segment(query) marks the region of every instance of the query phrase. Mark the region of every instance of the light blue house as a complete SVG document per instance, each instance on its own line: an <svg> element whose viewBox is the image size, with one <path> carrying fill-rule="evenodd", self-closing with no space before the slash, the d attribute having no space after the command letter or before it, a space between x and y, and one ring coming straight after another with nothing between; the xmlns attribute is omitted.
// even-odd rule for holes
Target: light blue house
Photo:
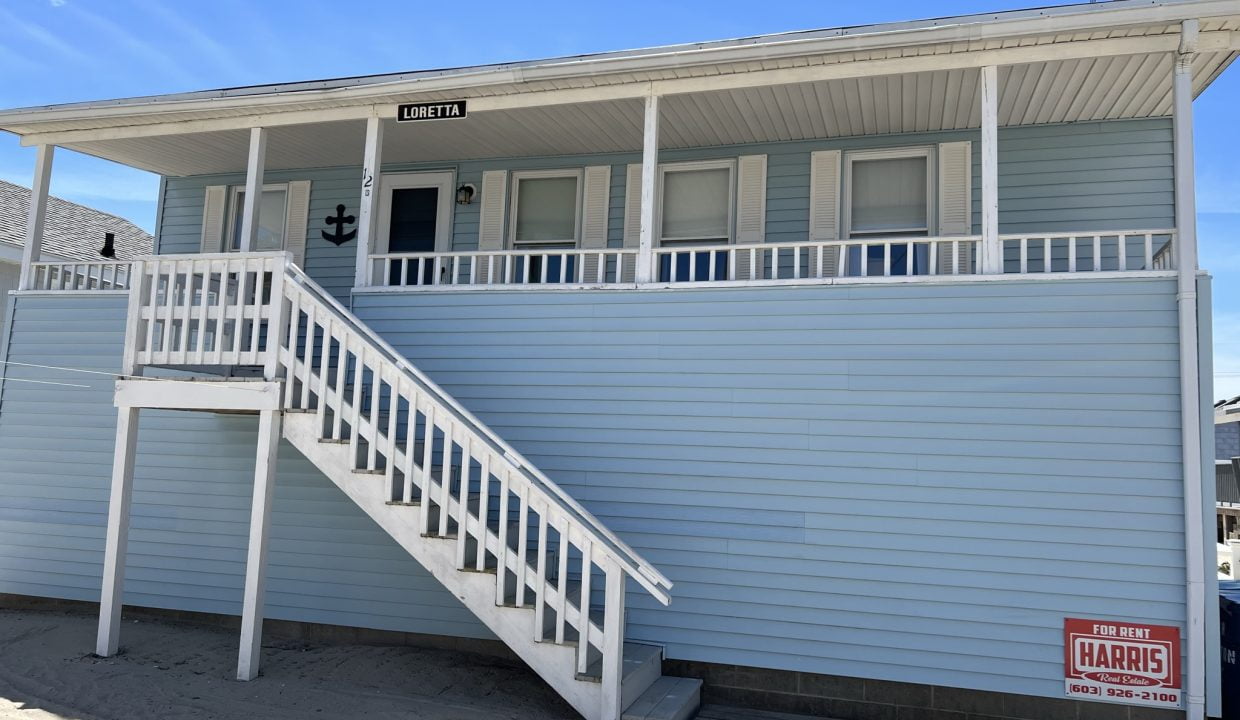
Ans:
<svg viewBox="0 0 1240 720"><path fill-rule="evenodd" d="M1201 717L1220 714L1210 462L1210 280L1196 268L1191 103L1240 51L1240 0L1125 1L808 32L520 63L0 111L0 127L39 149L21 289L11 295L0 416L0 593L100 602L99 654L116 652L121 604L243 616L239 678L257 676L262 618L504 642L587 718L687 717L704 698L844 718ZM162 175L155 256L132 263L37 263L53 149L59 145ZM1180 665L1125 693L1065 676L1065 618L1164 626L1179 634Z"/></svg>

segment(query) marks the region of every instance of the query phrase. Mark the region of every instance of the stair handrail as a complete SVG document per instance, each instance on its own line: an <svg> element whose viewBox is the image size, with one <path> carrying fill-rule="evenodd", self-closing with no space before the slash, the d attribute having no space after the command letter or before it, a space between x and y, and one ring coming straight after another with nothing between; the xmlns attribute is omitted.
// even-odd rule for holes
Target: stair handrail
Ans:
<svg viewBox="0 0 1240 720"><path fill-rule="evenodd" d="M492 445L492 449L525 475L532 484L541 489L578 517L583 528L596 536L615 556L618 564L664 605L670 604L670 589L674 584L565 491L436 383L345 307L294 263L286 262L286 280L294 282L332 309L340 319L369 341L391 362L411 375L433 399L454 412L468 425L469 430Z"/></svg>

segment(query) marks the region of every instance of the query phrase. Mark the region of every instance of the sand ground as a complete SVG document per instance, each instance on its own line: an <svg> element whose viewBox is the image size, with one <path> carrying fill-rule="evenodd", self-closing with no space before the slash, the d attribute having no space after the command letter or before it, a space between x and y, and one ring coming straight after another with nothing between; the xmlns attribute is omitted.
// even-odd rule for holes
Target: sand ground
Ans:
<svg viewBox="0 0 1240 720"><path fill-rule="evenodd" d="M277 639L264 643L262 676L250 683L233 680L239 639L235 631L160 620L124 620L121 638L122 652L111 659L93 656L96 617L78 612L0 610L0 720L194 720L256 718L275 720L334 719L338 718L456 720L549 720L579 718L546 684L523 666L487 656L433 649L347 645L310 645Z"/></svg>

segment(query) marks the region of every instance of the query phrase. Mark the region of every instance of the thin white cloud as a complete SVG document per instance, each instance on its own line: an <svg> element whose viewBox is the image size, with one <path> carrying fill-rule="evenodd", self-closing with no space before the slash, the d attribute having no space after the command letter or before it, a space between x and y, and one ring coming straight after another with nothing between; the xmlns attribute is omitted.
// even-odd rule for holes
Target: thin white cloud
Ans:
<svg viewBox="0 0 1240 720"><path fill-rule="evenodd" d="M62 7L66 4L67 0L49 0L51 6L57 8Z"/></svg>
<svg viewBox="0 0 1240 720"><path fill-rule="evenodd" d="M159 72L188 89L196 88L201 84L197 76L191 72L176 58L134 34L110 19L74 5L69 7L73 14L92 26L100 35L99 44L103 46L109 45L122 48L132 55L142 60L144 65L154 72Z"/></svg>
<svg viewBox="0 0 1240 720"><path fill-rule="evenodd" d="M45 28L35 23L24 20L11 13L0 8L0 23L8 28L13 29L54 53L64 58L69 59L77 63L91 65L94 61L86 54Z"/></svg>
<svg viewBox="0 0 1240 720"><path fill-rule="evenodd" d="M235 53L203 31L197 26L173 10L172 6L146 0L142 0L139 4L143 11L155 16L164 24L187 39L199 57L203 57L218 66L231 78L237 79L247 77L250 72L247 66L238 60Z"/></svg>
<svg viewBox="0 0 1240 720"><path fill-rule="evenodd" d="M37 71L43 69L42 65L36 62L24 54L15 51L3 45L0 45L0 67L13 70Z"/></svg>

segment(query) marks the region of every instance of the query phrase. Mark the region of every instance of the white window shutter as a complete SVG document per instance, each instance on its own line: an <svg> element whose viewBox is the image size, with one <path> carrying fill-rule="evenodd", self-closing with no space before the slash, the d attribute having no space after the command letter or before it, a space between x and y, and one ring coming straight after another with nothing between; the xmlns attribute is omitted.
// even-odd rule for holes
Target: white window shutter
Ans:
<svg viewBox="0 0 1240 720"><path fill-rule="evenodd" d="M938 156L938 223L940 236L971 235L972 225L971 188L971 141L939 143Z"/></svg>
<svg viewBox="0 0 1240 720"><path fill-rule="evenodd" d="M938 235L945 237L968 235L972 234L971 176L972 166L970 141L939 143L938 150ZM972 243L960 243L957 256L957 263L953 265L950 245L944 244L939 246L938 274L967 273L971 271Z"/></svg>
<svg viewBox="0 0 1240 720"><path fill-rule="evenodd" d="M200 251L204 253L216 253L224 251L225 216L227 201L227 185L206 186L205 193L201 233Z"/></svg>
<svg viewBox="0 0 1240 720"><path fill-rule="evenodd" d="M304 268L308 228L311 181L293 181L288 184L285 249L292 254L294 263L299 267Z"/></svg>
<svg viewBox="0 0 1240 720"><path fill-rule="evenodd" d="M494 252L504 250L504 223L507 182L507 171L503 170L484 171L482 180L478 238L478 250ZM488 273L489 258L482 258L477 273L480 283L489 283ZM502 267L502 263L497 262L495 267Z"/></svg>
<svg viewBox="0 0 1240 720"><path fill-rule="evenodd" d="M627 170L625 197L625 206L623 244L624 248L638 248L640 239L642 164L629 164Z"/></svg>
<svg viewBox="0 0 1240 720"><path fill-rule="evenodd" d="M504 246L504 215L506 196L507 170L484 171L482 181L478 244L478 249L482 251L495 251L502 250Z"/></svg>
<svg viewBox="0 0 1240 720"><path fill-rule="evenodd" d="M594 250L606 248L608 240L608 214L610 199L610 184L611 166L604 165L585 167L584 174L581 244L581 249ZM599 258L594 255L587 255L582 264L581 282L598 282Z"/></svg>
<svg viewBox="0 0 1240 720"><path fill-rule="evenodd" d="M837 150L811 152L810 186L809 239L816 242L828 242L840 239L840 211L841 151ZM831 275L838 274L839 248L825 250L822 260L824 274Z"/></svg>
<svg viewBox="0 0 1240 720"><path fill-rule="evenodd" d="M766 194L767 155L749 155L738 157L738 166L736 223L737 230L736 243L759 243L764 242Z"/></svg>
<svg viewBox="0 0 1240 720"><path fill-rule="evenodd" d="M623 238L623 248L637 249L640 245L642 164L628 164L626 175ZM620 282L633 282L635 278L635 259L624 258Z"/></svg>

